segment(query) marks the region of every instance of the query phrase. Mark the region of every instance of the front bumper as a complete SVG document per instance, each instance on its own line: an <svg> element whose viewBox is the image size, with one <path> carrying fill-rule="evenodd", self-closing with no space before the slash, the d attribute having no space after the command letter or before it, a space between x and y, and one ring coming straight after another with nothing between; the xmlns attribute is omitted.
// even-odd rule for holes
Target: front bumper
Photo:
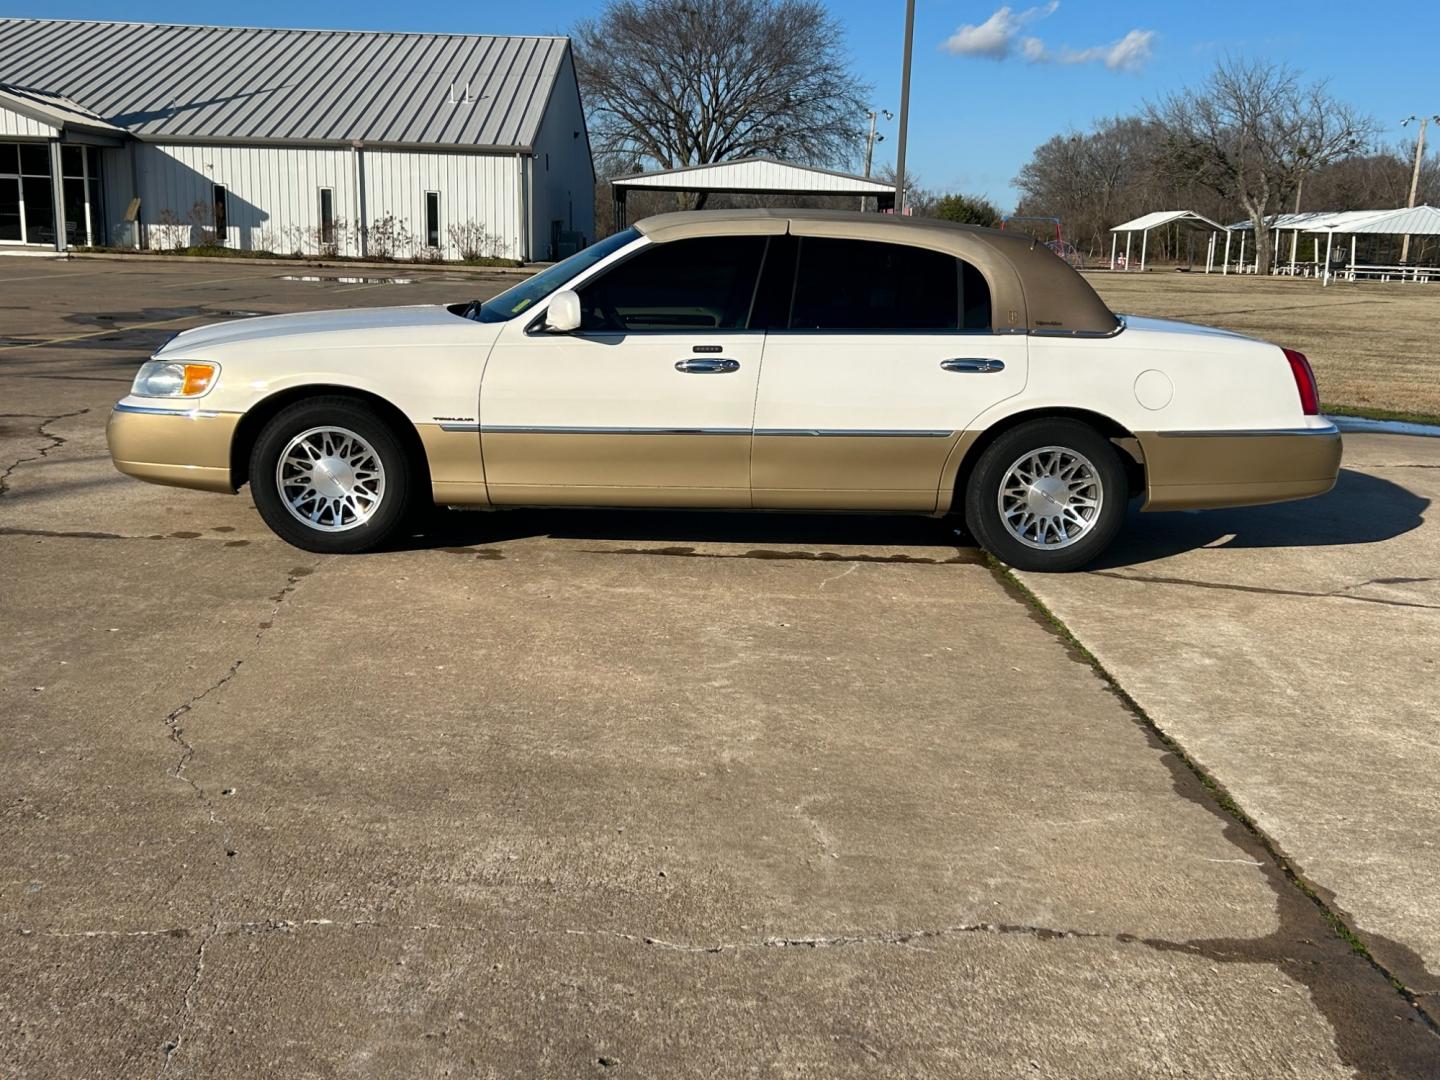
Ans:
<svg viewBox="0 0 1440 1080"><path fill-rule="evenodd" d="M1339 431L1333 424L1278 431L1233 431L1136 433L1145 461L1148 497L1143 510L1156 511L1241 506L1293 500L1323 494L1335 486L1343 448Z"/></svg>
<svg viewBox="0 0 1440 1080"><path fill-rule="evenodd" d="M241 414L203 410L199 408L180 409L121 402L114 407L107 426L107 440L113 463L121 473L154 483L233 494L230 465L231 445Z"/></svg>

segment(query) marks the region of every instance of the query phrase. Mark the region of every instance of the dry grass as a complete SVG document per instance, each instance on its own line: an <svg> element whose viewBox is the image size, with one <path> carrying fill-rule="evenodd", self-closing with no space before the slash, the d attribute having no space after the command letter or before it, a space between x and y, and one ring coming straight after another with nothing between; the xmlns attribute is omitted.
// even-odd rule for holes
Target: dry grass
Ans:
<svg viewBox="0 0 1440 1080"><path fill-rule="evenodd" d="M1139 315L1174 318L1237 331L1303 351L1310 359L1317 375L1324 403L1364 412L1384 411L1440 417L1440 286L1392 283L1332 283L1327 289L1310 279L1277 279L1154 271L1143 274L1093 273L1085 275L1113 310Z"/></svg>

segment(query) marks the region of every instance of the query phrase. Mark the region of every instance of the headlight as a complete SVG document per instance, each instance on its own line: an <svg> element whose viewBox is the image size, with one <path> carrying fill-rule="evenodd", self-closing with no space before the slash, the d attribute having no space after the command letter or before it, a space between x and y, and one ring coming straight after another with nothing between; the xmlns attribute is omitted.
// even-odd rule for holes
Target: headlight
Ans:
<svg viewBox="0 0 1440 1080"><path fill-rule="evenodd" d="M156 361L152 360L142 365L133 383L131 393L138 396L168 398L189 398L202 396L211 389L219 374L219 366L213 363L188 361Z"/></svg>

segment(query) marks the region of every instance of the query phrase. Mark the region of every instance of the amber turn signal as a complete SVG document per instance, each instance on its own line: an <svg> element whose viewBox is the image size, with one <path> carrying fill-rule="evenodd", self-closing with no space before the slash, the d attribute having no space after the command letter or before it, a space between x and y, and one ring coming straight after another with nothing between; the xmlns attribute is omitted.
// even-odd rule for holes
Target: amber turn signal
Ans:
<svg viewBox="0 0 1440 1080"><path fill-rule="evenodd" d="M217 372L213 366L206 364L185 364L181 396L197 396L206 392L210 387Z"/></svg>

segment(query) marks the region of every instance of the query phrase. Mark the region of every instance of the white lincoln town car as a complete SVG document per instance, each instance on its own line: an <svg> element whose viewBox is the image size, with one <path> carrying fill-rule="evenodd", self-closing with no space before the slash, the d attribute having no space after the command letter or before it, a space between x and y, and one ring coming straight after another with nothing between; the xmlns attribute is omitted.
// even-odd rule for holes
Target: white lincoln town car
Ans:
<svg viewBox="0 0 1440 1080"><path fill-rule="evenodd" d="M179 333L144 364L107 428L112 456L120 471L153 482L232 493L248 482L258 511L280 537L311 552L358 553L391 540L419 502L490 508L545 506L736 508L961 515L976 540L1000 560L1022 569L1067 570L1088 564L1116 538L1133 498L1147 511L1256 504L1319 495L1335 484L1342 447L1337 429L1319 414L1316 382L1304 355L1229 332L1112 313L1083 278L1044 247L1014 233L868 213L762 210L664 214L641 221L483 302L283 315L223 323Z"/></svg>

